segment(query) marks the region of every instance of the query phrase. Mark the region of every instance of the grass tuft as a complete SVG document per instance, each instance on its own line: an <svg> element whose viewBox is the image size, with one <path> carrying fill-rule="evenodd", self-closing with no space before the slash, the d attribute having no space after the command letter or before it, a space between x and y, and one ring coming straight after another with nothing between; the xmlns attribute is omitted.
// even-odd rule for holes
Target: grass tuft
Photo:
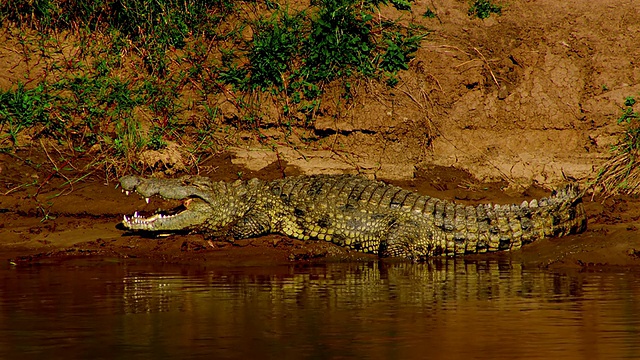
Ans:
<svg viewBox="0 0 640 360"><path fill-rule="evenodd" d="M635 195L640 195L640 166L638 166L638 162L640 154L640 114L633 109L636 102L634 97L629 96L624 99L624 107L620 116L617 120L618 124L625 126L625 130L621 137L618 145L612 147L612 153L611 157L601 168L598 173L594 186L601 189L602 195L606 197L620 194Z"/></svg>

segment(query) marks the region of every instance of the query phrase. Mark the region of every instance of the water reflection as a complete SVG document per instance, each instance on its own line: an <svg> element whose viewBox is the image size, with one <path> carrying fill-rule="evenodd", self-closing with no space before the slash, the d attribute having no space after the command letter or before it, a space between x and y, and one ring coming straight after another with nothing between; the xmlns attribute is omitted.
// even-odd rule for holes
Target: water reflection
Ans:
<svg viewBox="0 0 640 360"><path fill-rule="evenodd" d="M262 268L218 269L130 263L110 264L101 262L37 268L8 268L0 271L0 358L10 358L17 354L40 356L56 354L112 358L177 358L215 356L225 358L323 358L327 357L392 358L605 358L640 357L640 275L635 273L562 274L523 268L519 263L436 259L426 264L390 263L363 263L308 265Z"/></svg>

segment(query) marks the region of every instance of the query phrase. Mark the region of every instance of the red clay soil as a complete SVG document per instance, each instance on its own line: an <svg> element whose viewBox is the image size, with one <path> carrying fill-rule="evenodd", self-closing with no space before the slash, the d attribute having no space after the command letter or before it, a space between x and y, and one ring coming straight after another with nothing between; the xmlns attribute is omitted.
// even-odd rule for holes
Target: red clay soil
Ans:
<svg viewBox="0 0 640 360"><path fill-rule="evenodd" d="M0 197L0 256L12 265L54 264L67 259L88 256L104 258L136 258L168 263L197 263L215 266L262 265L307 261L374 261L376 256L362 254L323 242L305 242L274 235L239 241L235 244L205 241L201 235L178 235L160 238L146 238L128 234L116 228L123 215L139 210L151 211L162 206L161 201L153 199L148 205L141 199L134 196L124 196L113 181L108 182L102 177L89 178L70 186L64 184L66 180L60 177L36 177L37 157L32 154L18 154L30 159L29 164L13 156L0 154L0 183L5 196ZM636 224L640 214L639 199L619 198L595 201L585 198L589 221L588 229L585 233L561 238L538 241L517 251L494 254L471 255L467 258L491 258L510 259L530 266L555 268L604 269L611 267L634 267L640 265L640 238ZM477 183L468 173L450 168L433 167L420 170L414 180L394 183L423 194L470 204L483 202L502 203L519 203L523 200L547 196L548 190L531 188L518 195L503 190L504 183ZM207 164L219 170L208 175L215 179L235 180L240 169L232 165L229 155L219 155ZM244 176L269 179L281 176L281 172L275 168L256 173L244 170ZM33 186L20 186L29 183Z"/></svg>

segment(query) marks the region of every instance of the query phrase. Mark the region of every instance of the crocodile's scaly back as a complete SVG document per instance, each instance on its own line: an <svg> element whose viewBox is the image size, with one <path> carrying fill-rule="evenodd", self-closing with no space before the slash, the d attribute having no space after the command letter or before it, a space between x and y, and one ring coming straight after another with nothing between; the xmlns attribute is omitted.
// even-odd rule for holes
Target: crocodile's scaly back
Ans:
<svg viewBox="0 0 640 360"><path fill-rule="evenodd" d="M586 225L586 218L577 188L570 186L558 192L550 198L519 205L489 205L467 206L426 196L381 182L350 175L332 176L321 175L309 177L296 177L271 182L269 188L272 194L280 197L284 206L290 207L295 214L294 223L285 229L284 233L302 239L319 238L356 249L388 256L420 257L444 254L450 255L514 249L540 238L563 235L583 231Z"/></svg>
<svg viewBox="0 0 640 360"><path fill-rule="evenodd" d="M305 240L317 239L331 242L357 250L388 256L399 256L415 259L436 255L451 255L515 249L538 239L580 232L586 228L586 217L577 186L568 186L545 199L524 202L520 205L489 205L467 206L426 196L381 182L351 175L319 175L294 177L267 182L254 179L248 182L238 182L228 187L205 181L198 177L183 178L179 191L162 191L162 181L128 177L121 182L124 190L135 190L145 197L161 193L186 193L204 214L199 214L198 219L205 218L199 225L192 226L187 230L201 232L209 235L242 238L274 232ZM136 221L125 217L124 226L135 231L137 226L142 230L153 231L152 223L139 216ZM167 186L176 187L176 180L167 180Z"/></svg>

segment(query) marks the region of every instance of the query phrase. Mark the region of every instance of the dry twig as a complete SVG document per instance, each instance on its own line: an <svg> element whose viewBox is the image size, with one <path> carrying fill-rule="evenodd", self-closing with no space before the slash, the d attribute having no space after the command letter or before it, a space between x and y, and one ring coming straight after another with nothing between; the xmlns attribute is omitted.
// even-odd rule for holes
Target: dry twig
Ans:
<svg viewBox="0 0 640 360"><path fill-rule="evenodd" d="M500 87L500 86L489 64L487 60L484 56L477 48L473 47L473 48L479 55L487 67L491 75L493 80L497 86L499 89Z"/></svg>

